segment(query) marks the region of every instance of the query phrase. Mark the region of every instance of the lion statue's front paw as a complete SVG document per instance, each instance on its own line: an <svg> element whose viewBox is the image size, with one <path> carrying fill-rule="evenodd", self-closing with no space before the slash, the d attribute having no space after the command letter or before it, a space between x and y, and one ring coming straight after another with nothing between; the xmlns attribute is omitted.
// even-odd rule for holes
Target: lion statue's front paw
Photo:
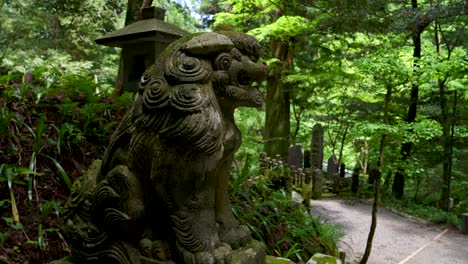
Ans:
<svg viewBox="0 0 468 264"><path fill-rule="evenodd" d="M251 233L247 226L241 225L240 225L235 228L230 229L225 231L226 232L220 232L221 239L224 243L225 242L231 246L232 248L236 249L245 245L251 241L252 240Z"/></svg>
<svg viewBox="0 0 468 264"><path fill-rule="evenodd" d="M179 251L184 263L191 264L229 264L231 261L231 254L232 248L226 243L220 243L218 246L208 251L203 251L195 253L190 252L187 250L178 246Z"/></svg>

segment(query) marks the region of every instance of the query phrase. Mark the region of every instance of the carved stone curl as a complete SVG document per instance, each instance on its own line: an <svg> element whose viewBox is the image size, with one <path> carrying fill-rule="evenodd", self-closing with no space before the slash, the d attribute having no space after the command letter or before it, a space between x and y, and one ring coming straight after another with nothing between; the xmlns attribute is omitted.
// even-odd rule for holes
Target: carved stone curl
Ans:
<svg viewBox="0 0 468 264"><path fill-rule="evenodd" d="M258 107L262 105L262 96L253 83L261 83L267 75L267 67L259 59L259 45L252 36L232 31L193 34L171 44L161 55L155 65L146 70L141 79L139 91L132 108L125 116L112 137L97 174L80 179L81 184L76 184L66 207L66 223L64 233L71 244L79 263L193 263L197 264L230 263L232 251L249 243L252 237L247 227L239 225L232 214L227 189L229 176L234 153L241 143L241 134L234 121L234 109L241 106Z"/></svg>

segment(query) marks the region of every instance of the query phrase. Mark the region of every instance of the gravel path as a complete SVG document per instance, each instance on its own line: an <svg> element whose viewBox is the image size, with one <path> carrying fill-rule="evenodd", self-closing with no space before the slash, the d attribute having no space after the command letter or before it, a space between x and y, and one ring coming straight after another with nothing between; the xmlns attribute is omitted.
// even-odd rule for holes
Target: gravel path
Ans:
<svg viewBox="0 0 468 264"><path fill-rule="evenodd" d="M376 232L373 241L372 251L368 263L372 264L429 264L433 263L442 264L468 264L468 235L464 235L457 231L440 227L402 216L384 208L379 208ZM317 216L326 219L331 223L339 224L345 235L339 245L341 250L346 252L346 262L353 263L359 263L365 249L371 221L371 205L357 201L330 199L312 200L312 213Z"/></svg>

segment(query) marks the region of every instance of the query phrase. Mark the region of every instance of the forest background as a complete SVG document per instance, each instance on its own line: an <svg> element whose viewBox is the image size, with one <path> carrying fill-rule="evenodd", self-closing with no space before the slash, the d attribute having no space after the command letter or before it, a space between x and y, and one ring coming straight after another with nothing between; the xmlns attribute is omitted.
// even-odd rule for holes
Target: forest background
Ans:
<svg viewBox="0 0 468 264"><path fill-rule="evenodd" d="M312 126L320 123L325 129L325 158L334 155L349 168L360 167L365 178L370 166L377 166L382 176L382 198L384 204L430 220L460 226L460 214L468 211L468 135L467 35L466 28L468 7L466 1L418 0L368 1L272 0L204 0L188 3L165 0L157 0L152 4L167 9L166 20L190 32L209 30L217 25L227 23L258 38L263 46L262 59L268 63L271 72L263 88L265 92L265 107L259 111L254 109L237 110L236 117L244 138L234 172L243 175L254 174L259 152L266 151L269 156L280 155L286 159L289 146L297 144L309 149ZM96 45L94 39L124 26L129 19L126 11L141 7L143 0L61 0L45 1L35 0L15 1L1 0L0 5L0 221L1 261L43 263L56 256L66 254L67 246L57 227L61 220L61 207L67 198L73 181L96 159L100 158L112 132L132 101L132 94L115 89L120 56L120 50ZM363 189L358 195L370 195Z"/></svg>

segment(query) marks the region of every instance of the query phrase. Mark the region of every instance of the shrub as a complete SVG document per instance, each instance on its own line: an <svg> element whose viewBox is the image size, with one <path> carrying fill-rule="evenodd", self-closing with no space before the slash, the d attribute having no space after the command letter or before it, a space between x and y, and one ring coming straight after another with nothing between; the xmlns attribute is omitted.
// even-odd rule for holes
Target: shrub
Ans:
<svg viewBox="0 0 468 264"><path fill-rule="evenodd" d="M272 183L270 179L263 176L259 176L252 178L248 176L248 172L253 171L247 168L250 164L247 159L243 168L234 173L234 178L231 182L231 194L234 214L241 224L248 226L253 235L254 239L259 240L265 247L267 254L287 258L297 262L307 260L315 253L319 252L332 255L337 255L338 251L336 244L338 240L342 235L337 229L336 225L331 225L310 214L310 209L302 204L295 203L291 198L289 189L274 189L278 186Z"/></svg>

